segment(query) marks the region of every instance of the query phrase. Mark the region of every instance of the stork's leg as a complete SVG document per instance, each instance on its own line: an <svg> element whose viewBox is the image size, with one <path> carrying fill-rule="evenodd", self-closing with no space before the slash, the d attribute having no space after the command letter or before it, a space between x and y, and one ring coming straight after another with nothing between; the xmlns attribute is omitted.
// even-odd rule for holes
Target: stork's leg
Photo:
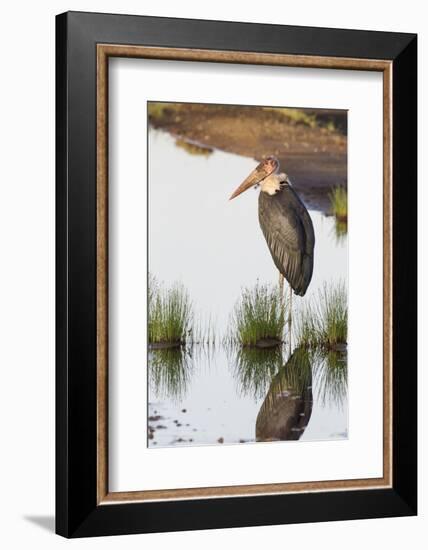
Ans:
<svg viewBox="0 0 428 550"><path fill-rule="evenodd" d="M285 316L285 312L284 293L284 276L279 271L279 288L280 302L280 306L284 312L284 318Z"/></svg>

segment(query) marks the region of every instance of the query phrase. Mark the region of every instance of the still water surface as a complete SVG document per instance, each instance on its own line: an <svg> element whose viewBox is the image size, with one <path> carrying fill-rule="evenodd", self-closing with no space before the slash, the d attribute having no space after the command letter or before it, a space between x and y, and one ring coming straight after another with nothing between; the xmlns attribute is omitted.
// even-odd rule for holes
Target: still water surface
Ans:
<svg viewBox="0 0 428 550"><path fill-rule="evenodd" d="M347 405L346 368L336 368L346 364L346 353L332 354L327 357L289 357L289 350L242 350L217 344L213 346L195 346L182 350L157 350L149 352L149 447L253 442L257 439L291 439L310 440L347 438ZM159 281L168 286L180 281L188 289L199 318L213 320L219 339L226 335L230 313L243 287L252 286L257 282L278 284L278 273L273 263L258 222L258 191L249 190L234 201L228 200L232 192L256 164L254 160L215 150L211 155L195 155L178 146L169 134L151 129L149 135L149 270ZM316 236L314 274L305 298L293 297L293 307L297 308L322 288L324 282L347 281L347 236L336 237L334 219L316 211L310 211Z"/></svg>

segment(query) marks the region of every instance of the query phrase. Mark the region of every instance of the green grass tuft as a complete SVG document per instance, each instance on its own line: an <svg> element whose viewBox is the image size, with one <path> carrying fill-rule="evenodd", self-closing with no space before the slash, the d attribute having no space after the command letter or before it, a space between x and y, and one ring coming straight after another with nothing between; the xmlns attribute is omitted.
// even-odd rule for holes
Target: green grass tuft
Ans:
<svg viewBox="0 0 428 550"><path fill-rule="evenodd" d="M306 349L314 348L320 345L319 338L321 330L321 321L317 314L317 312L307 305L299 311L297 319L297 346Z"/></svg>
<svg viewBox="0 0 428 550"><path fill-rule="evenodd" d="M283 341L286 316L284 299L281 298L278 288L257 283L254 288L245 288L242 292L241 296L236 303L231 317L230 330L230 341L245 346L256 346L266 343L275 342L279 343Z"/></svg>
<svg viewBox="0 0 428 550"><path fill-rule="evenodd" d="M178 345L183 344L188 340L192 332L194 323L194 316L193 307L186 289L181 284L176 284L172 287L168 289L161 287L154 277L150 275L148 288L149 310L148 333L149 344L174 344Z"/></svg>
<svg viewBox="0 0 428 550"><path fill-rule="evenodd" d="M326 342L327 346L331 348L338 344L343 344L347 342L347 295L344 283L338 285L329 287L325 285L320 297L320 311L323 322L321 335L322 341Z"/></svg>
<svg viewBox="0 0 428 550"><path fill-rule="evenodd" d="M347 191L345 187L341 186L337 186L330 191L329 196L331 207L331 211L338 221L346 222L348 214L348 208Z"/></svg>
<svg viewBox="0 0 428 550"><path fill-rule="evenodd" d="M306 348L318 348L333 349L347 342L347 295L345 286L342 282L336 285L329 285L325 284L323 288L320 292L317 300L313 300L302 309L298 317L297 324L298 329L297 334L298 346Z"/></svg>
<svg viewBox="0 0 428 550"><path fill-rule="evenodd" d="M201 319L195 315L194 308L188 292L182 284L176 283L170 288L164 288L153 275L149 273L148 288L148 339L152 349L166 347L178 347L185 344L201 344L215 346L216 341L215 324L211 318Z"/></svg>

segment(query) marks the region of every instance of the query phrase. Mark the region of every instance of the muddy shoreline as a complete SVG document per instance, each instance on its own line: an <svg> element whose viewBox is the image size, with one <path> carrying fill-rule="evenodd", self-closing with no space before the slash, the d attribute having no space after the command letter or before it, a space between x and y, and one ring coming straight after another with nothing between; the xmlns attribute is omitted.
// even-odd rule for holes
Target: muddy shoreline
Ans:
<svg viewBox="0 0 428 550"><path fill-rule="evenodd" d="M318 110L314 116L310 111L305 111L304 116L292 118L286 115L286 110L259 107L219 106L196 104L169 104L158 111L152 112L149 117L150 123L153 128L168 132L179 140L183 140L206 147L208 151L213 148L259 160L273 153L280 161L281 167L289 176L295 188L299 192L309 208L329 213L330 204L328 194L333 186L347 186L347 154L346 113L342 111L327 111L323 119Z"/></svg>

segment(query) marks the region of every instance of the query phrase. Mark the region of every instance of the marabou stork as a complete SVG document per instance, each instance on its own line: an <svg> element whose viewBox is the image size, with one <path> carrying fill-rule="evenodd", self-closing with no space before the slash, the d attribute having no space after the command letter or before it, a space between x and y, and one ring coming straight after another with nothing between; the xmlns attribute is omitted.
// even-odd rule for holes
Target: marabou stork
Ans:
<svg viewBox="0 0 428 550"><path fill-rule="evenodd" d="M293 188L288 177L285 173L279 173L279 161L273 156L269 156L256 167L233 193L230 200L236 197L251 187L260 185L259 204L259 222L273 260L280 274L280 291L282 297L284 277L290 285L290 313L289 322L291 330L291 288L296 295L304 296L312 278L315 239L312 221L305 206Z"/></svg>

